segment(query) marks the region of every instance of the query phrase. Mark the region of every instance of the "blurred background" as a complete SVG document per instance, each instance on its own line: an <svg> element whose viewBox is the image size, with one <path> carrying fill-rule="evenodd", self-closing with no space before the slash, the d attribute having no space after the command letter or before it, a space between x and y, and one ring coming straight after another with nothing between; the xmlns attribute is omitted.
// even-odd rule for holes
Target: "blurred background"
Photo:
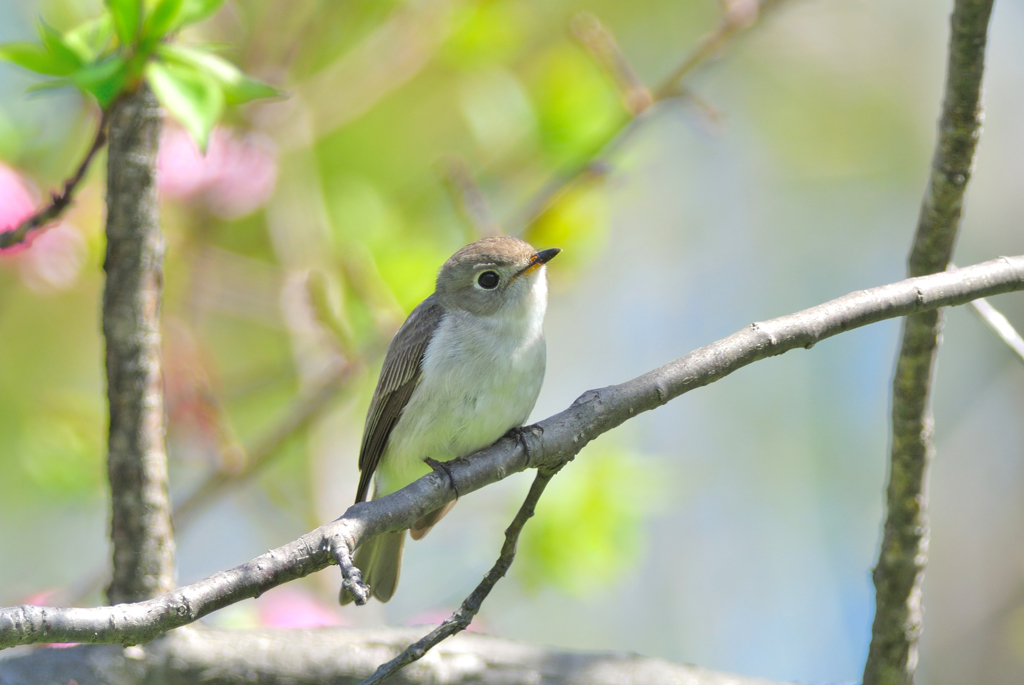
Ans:
<svg viewBox="0 0 1024 685"><path fill-rule="evenodd" d="M951 1L780 0L685 79L683 96L659 103L628 125L637 94L619 86L607 66L610 34L642 82L656 87L723 19L716 0L349 0L233 1L181 40L224 44L224 55L290 96L230 113L203 159L173 122L163 132L159 170L167 240L164 345L172 493L177 504L178 580L187 583L249 559L341 514L354 498L362 423L386 343L408 311L432 290L437 268L454 250L495 227L565 251L551 266L547 378L533 420L561 411L586 389L621 382L747 325L901 278L928 170L941 96ZM867 651L874 601L869 574L877 555L887 454L889 386L899 330L893 320L749 368L628 423L590 446L555 479L527 530L512 574L486 602L474 628L505 637L569 648L625 650L744 674L817 683L857 682ZM106 559L105 402L99 319L104 173L100 162L62 223L0 258L0 602L98 603ZM949 311L934 400L938 454L929 479L933 530L919 683L1024 682L1024 366L967 308ZM407 546L400 591L390 604L338 608L335 568L211 616L220 625L408 624L439 620L457 605L491 564L531 478L522 474L464 500L426 540ZM956 261L963 265L1024 251L1024 0L999 0L992 17L985 81L986 118ZM0 63L0 225L15 224L68 176L91 141L99 115L75 92L25 94L34 77ZM0 41L32 40L38 18L63 29L97 13L99 0L0 0ZM1024 297L1009 294L992 302L1024 328ZM569 186L557 179L585 168Z"/></svg>

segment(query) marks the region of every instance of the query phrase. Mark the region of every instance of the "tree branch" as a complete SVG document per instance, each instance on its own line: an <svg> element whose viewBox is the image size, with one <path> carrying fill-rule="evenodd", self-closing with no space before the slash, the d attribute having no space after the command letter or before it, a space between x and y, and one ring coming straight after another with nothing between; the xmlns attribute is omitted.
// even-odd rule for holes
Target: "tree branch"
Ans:
<svg viewBox="0 0 1024 685"><path fill-rule="evenodd" d="M426 655L428 651L444 640L467 628L481 608L482 603L499 580L505 576L515 557L519 537L525 524L534 514L536 505L548 483L558 471L540 469L537 474L525 500L505 533L505 540L498 559L479 584L455 612L427 635L405 648L398 656L383 664L359 685L378 685L395 673Z"/></svg>
<svg viewBox="0 0 1024 685"><path fill-rule="evenodd" d="M156 100L147 85L114 103L110 114L105 269L107 276L103 300L103 331L105 340L109 406L108 473L111 490L111 539L113 547L113 576L106 594L112 604L150 598L173 589L173 563L174 547L167 490L167 472L159 323L164 243L159 221L159 204L155 175L161 113Z"/></svg>
<svg viewBox="0 0 1024 685"><path fill-rule="evenodd" d="M265 685L354 685L373 671L374 666L415 639L419 628L383 628L371 630L344 628L322 628L310 630L238 630L182 629L144 648L103 645L86 645L64 649L15 649L0 655L0 682L21 685L49 685L73 681L80 685L181 685L187 682L220 685L249 682ZM507 685L511 683L543 683L547 685L647 685L651 683L685 683L689 685L783 685L772 681L746 677L619 652L586 652L544 648L479 634L467 633L456 636L433 651L430 657L388 681L398 685Z"/></svg>
<svg viewBox="0 0 1024 685"><path fill-rule="evenodd" d="M0 251L25 241L33 230L43 227L59 218L71 203L76 189L84 177L95 155L102 147L106 141L108 117L107 112L103 112L92 144L75 172L64 184L62 192L52 194L50 204L24 220L14 229L0 232Z"/></svg>
<svg viewBox="0 0 1024 685"><path fill-rule="evenodd" d="M891 455L886 500L887 515L879 557L873 576L876 592L876 611L863 681L865 685L911 683L917 660L917 643L922 627L921 587L928 550L926 471L934 452L930 394L942 324L941 312L933 310L907 317L893 382ZM913 277L943 271L949 264L960 223L964 193L970 175L981 124L980 97L987 29L993 0L956 0L951 20L951 33L943 109L931 172L908 265L908 274Z"/></svg>
<svg viewBox="0 0 1024 685"><path fill-rule="evenodd" d="M868 324L1011 291L1024 290L1024 256L1015 256L852 293L806 310L750 326L626 383L586 392L566 410L525 430L522 439L505 438L470 457L448 463L462 496L527 468L554 469L575 457L588 442L642 412L653 409L689 391L711 383L755 361L800 348L810 348L819 341ZM246 563L151 600L108 607L65 609L25 605L0 609L0 647L43 642L142 643L240 600L257 596L274 587L325 568L374 535L408 528L419 518L454 499L455 493L447 476L432 473L397 492L375 501L353 505L341 518ZM345 582L359 586L349 561Z"/></svg>

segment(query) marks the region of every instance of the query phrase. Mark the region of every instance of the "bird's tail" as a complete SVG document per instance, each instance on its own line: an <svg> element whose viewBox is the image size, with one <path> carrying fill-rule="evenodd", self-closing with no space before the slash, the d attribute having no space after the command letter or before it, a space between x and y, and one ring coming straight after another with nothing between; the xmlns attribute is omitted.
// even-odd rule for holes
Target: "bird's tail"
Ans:
<svg viewBox="0 0 1024 685"><path fill-rule="evenodd" d="M361 570L363 581L370 587L371 595L383 603L389 601L396 590L399 578L405 535L403 531L382 534L363 543L356 550L353 562ZM346 605L355 599L343 586L339 598L340 604Z"/></svg>
<svg viewBox="0 0 1024 685"><path fill-rule="evenodd" d="M414 540L421 540L434 526L434 525L450 511L455 504L454 500L445 505L425 515L416 521L410 530L410 537Z"/></svg>

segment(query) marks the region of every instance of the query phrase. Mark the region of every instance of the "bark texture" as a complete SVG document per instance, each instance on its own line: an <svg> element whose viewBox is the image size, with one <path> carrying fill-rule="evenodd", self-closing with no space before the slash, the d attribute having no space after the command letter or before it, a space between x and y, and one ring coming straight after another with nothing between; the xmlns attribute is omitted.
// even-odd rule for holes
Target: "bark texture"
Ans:
<svg viewBox="0 0 1024 685"><path fill-rule="evenodd" d="M125 649L119 646L82 646L65 649L29 648L0 657L0 681L6 685L48 685L73 681L79 685L233 685L244 682L265 685L354 685L373 672L376 665L392 657L417 638L423 628L363 630L339 628L307 630L234 631L182 629L146 647ZM676 683L682 685L773 685L774 681L743 677L631 654L612 652L580 652L542 648L478 634L461 634L436 647L426 658L389 678L387 682L396 685L509 685L527 683L542 685L648 685L656 683Z"/></svg>
<svg viewBox="0 0 1024 685"><path fill-rule="evenodd" d="M145 86L114 104L110 114L109 135L105 272L107 276L103 299L102 327L105 338L109 409L108 472L111 491L111 540L113 548L113 576L106 595L111 604L139 601L163 594L173 588L173 562L174 546L169 514L159 323L164 243L159 222L159 208L155 176L161 112L151 91Z"/></svg>
<svg viewBox="0 0 1024 685"><path fill-rule="evenodd" d="M931 390L943 320L941 311L936 309L906 317L893 383L891 452L886 501L887 514L879 557L873 576L876 592L876 611L864 677L864 685L892 685L912 683L917 661L917 644L923 624L921 590L928 553L927 468L934 454ZM981 89L987 31L993 0L956 0L951 20L951 32L944 101L930 177L908 263L908 275L912 277L945 271L950 262L962 215L964 194L973 166L974 155L981 128Z"/></svg>

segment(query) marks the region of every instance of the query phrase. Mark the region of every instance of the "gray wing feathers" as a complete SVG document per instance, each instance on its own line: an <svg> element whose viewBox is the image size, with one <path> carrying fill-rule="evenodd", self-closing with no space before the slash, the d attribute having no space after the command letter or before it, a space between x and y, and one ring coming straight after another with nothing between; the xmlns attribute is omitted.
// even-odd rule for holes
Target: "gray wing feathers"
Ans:
<svg viewBox="0 0 1024 685"><path fill-rule="evenodd" d="M412 312L389 345L378 383L372 399L365 426L358 464L361 472L356 502L365 501L373 475L386 448L389 437L420 378L422 360L430 340L443 315L443 311L433 295L425 300Z"/></svg>

